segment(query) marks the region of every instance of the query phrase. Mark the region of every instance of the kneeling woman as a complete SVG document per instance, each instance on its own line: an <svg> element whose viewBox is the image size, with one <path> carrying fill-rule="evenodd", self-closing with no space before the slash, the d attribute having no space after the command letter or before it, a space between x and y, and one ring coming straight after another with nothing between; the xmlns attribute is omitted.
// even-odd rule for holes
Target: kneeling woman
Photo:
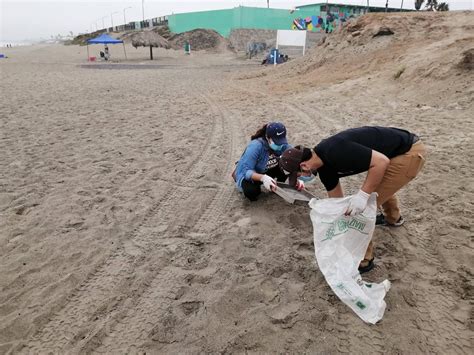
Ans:
<svg viewBox="0 0 474 355"><path fill-rule="evenodd" d="M233 173L237 188L251 201L256 201L261 192L262 184L267 190L274 191L276 186L276 180L283 182L288 178L279 166L279 158L286 149L291 147L288 143L286 137L286 128L281 122L272 122L260 128L251 138L251 142L249 143L237 164L234 174Z"/></svg>

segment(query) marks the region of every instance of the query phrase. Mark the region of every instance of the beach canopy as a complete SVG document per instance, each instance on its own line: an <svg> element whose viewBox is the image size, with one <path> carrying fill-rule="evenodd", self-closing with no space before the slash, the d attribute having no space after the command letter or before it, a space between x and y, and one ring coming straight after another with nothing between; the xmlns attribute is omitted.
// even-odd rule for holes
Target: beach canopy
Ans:
<svg viewBox="0 0 474 355"><path fill-rule="evenodd" d="M90 44L116 44L123 43L123 41L114 38L105 33L102 34L95 38L87 40L87 43Z"/></svg>
<svg viewBox="0 0 474 355"><path fill-rule="evenodd" d="M150 47L150 59L153 60L153 54L152 47L160 47L168 49L170 48L169 42L163 37L156 32L148 30L149 31L143 31L135 33L131 36L132 46L136 48L139 46L146 47Z"/></svg>
<svg viewBox="0 0 474 355"><path fill-rule="evenodd" d="M87 42L87 52L88 60L90 60L89 54L89 50L88 45L91 44L105 44L103 45L112 44L118 44L122 43L124 49L125 59L128 59L127 58L124 41L116 39L112 37L106 33L104 33L93 39L88 39Z"/></svg>

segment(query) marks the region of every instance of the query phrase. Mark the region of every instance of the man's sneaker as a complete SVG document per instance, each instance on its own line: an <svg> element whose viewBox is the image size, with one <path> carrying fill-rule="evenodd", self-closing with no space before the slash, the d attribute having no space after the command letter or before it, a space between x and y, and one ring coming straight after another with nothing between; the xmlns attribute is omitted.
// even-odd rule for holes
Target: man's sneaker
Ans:
<svg viewBox="0 0 474 355"><path fill-rule="evenodd" d="M398 227L404 224L404 220L402 216L398 219L398 221L392 224L393 223L388 223L385 219L384 215L382 214L378 214L376 217L376 225L380 225L394 227Z"/></svg>
<svg viewBox="0 0 474 355"><path fill-rule="evenodd" d="M359 265L358 270L360 274L362 274L371 271L375 266L374 262L374 258L370 259L363 259Z"/></svg>
<svg viewBox="0 0 474 355"><path fill-rule="evenodd" d="M374 224L379 225L384 225L385 223L385 219L383 214L381 213L379 214L377 214L376 219L376 223Z"/></svg>

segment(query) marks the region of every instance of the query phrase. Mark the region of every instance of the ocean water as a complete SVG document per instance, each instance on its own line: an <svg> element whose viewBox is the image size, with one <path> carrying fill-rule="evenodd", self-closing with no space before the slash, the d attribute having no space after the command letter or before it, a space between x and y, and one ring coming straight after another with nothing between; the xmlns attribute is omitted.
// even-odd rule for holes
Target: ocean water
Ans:
<svg viewBox="0 0 474 355"><path fill-rule="evenodd" d="M6 41L0 41L0 48L6 48L7 44L12 45L12 47L24 46L33 45L33 42L18 42L10 41L12 42Z"/></svg>

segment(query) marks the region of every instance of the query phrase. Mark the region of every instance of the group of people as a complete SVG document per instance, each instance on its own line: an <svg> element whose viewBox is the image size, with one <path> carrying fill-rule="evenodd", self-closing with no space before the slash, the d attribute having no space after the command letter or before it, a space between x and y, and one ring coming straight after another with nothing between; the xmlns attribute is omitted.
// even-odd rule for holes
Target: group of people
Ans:
<svg viewBox="0 0 474 355"><path fill-rule="evenodd" d="M264 188L269 191L275 191L278 181L287 182L300 191L318 175L327 192L329 198L343 197L344 193L340 181L342 177L368 172L365 181L357 193L351 198L346 214L352 216L362 213L366 207L371 193L377 192L377 205L382 212L377 216L376 224L394 227L401 226L404 222L400 209L396 192L417 176L425 164L426 149L418 135L402 129L389 127L370 126L348 129L322 140L313 149L300 145L292 147L288 142L286 127L281 122L272 122L263 126L254 134L238 162L233 175L238 190L251 201L256 201ZM358 268L361 273L368 272L374 268L374 247L371 241L364 257Z"/></svg>

